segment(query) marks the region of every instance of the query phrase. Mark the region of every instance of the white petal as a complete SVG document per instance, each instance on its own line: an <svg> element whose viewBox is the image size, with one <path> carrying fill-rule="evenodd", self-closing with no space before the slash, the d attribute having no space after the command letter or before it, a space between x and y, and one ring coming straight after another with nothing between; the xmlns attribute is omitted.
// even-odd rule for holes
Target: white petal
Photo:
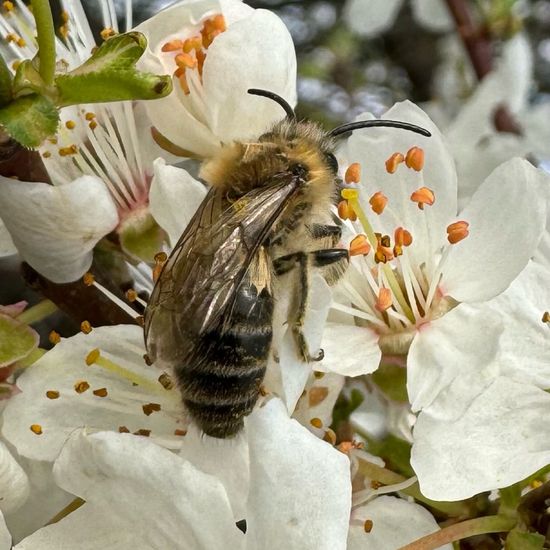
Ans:
<svg viewBox="0 0 550 550"><path fill-rule="evenodd" d="M10 550L12 546L12 539L10 534L8 530L4 518L0 512L0 550Z"/></svg>
<svg viewBox="0 0 550 550"><path fill-rule="evenodd" d="M149 194L149 210L157 222L169 235L172 248L176 243L206 194L206 187L193 178L186 170L173 166L167 165L164 159L158 158L154 163L154 174Z"/></svg>
<svg viewBox="0 0 550 550"><path fill-rule="evenodd" d="M180 448L182 438L174 435L176 429L184 427L178 390L165 390L157 381L161 371L145 365L143 358L145 352L142 329L136 326L120 325L115 327L98 327L87 335L80 333L73 337L64 339L24 372L17 380L21 393L11 398L4 412L3 434L17 449L21 455L40 460L54 460L65 440L75 429L85 426L91 431L110 430L118 431L122 425L132 432L142 429L151 429L151 438L171 448ZM98 347L103 356L148 381L148 385L133 386L132 382L97 365L87 366L85 360L88 353ZM142 407L150 403L161 404L161 410L146 416ZM76 393L74 386L78 381L86 381L90 388L83 393ZM91 391L106 387L108 397L98 397ZM37 435L30 430L32 424L40 424L43 434ZM61 395L56 399L49 399L45 393L49 391L58 391Z"/></svg>
<svg viewBox="0 0 550 550"><path fill-rule="evenodd" d="M421 326L410 347L407 362L407 389L413 412L427 406L447 387L457 378L464 378L468 373L484 372L498 374L495 362L498 356L499 344L503 329L499 316L485 308L471 308L466 305L459 305L441 318Z"/></svg>
<svg viewBox="0 0 550 550"><path fill-rule="evenodd" d="M86 500L86 504L60 522L40 530L19 545L17 550L73 548L88 550L106 548L117 550L128 550L132 548L162 549L171 548L190 548L201 550L226 547L238 549L242 547L242 535L234 523L223 486L213 477L205 474L177 456L145 439L125 434L104 433L87 436L78 430L68 441L55 464L54 470L59 485Z"/></svg>
<svg viewBox="0 0 550 550"><path fill-rule="evenodd" d="M26 500L29 494L29 481L24 471L12 455L4 443L0 441L0 510L4 515L13 512L22 506Z"/></svg>
<svg viewBox="0 0 550 550"><path fill-rule="evenodd" d="M546 219L546 203L539 199L540 189L548 176L523 159L512 159L499 167L487 178L465 209L459 215L459 219L469 222L469 236L452 247L444 267L440 288L445 295L450 295L457 300L470 302L487 300L501 293L519 274L535 251L543 231Z"/></svg>
<svg viewBox="0 0 550 550"><path fill-rule="evenodd" d="M426 497L436 500L461 500L482 492L508 486L527 477L550 462L550 433L547 428L547 420L550 416L550 395L532 386L518 383L500 376L484 389L472 384L457 391L453 388L441 395L431 406L420 413L414 429L414 444L412 450L411 464L418 477L421 491ZM470 404L464 411L464 400Z"/></svg>
<svg viewBox="0 0 550 550"><path fill-rule="evenodd" d="M414 16L417 22L429 29L436 32L444 32L453 29L454 25L453 20L446 5L439 0L414 0L411 4Z"/></svg>
<svg viewBox="0 0 550 550"><path fill-rule="evenodd" d="M246 503L249 486L249 461L247 440L243 432L231 439L221 439L209 437L203 433L195 426L191 425L185 438L179 456L188 461L201 471L217 478L224 486L230 503L235 522L246 518Z"/></svg>
<svg viewBox="0 0 550 550"><path fill-rule="evenodd" d="M363 327L333 323L326 323L322 344L325 355L323 360L315 369L324 372L331 372L346 376L354 377L373 372L378 368L381 357L381 352L378 342L379 337L373 330Z"/></svg>
<svg viewBox="0 0 550 550"><path fill-rule="evenodd" d="M237 139L256 139L274 123L282 119L285 115L280 106L265 98L251 96L246 92L250 88L260 88L276 93L292 105L296 104L296 59L293 42L287 29L281 20L272 12L265 10L255 10L252 15L234 23L228 30L217 37L210 47L204 66L203 78L208 124L215 135L225 142Z"/></svg>
<svg viewBox="0 0 550 550"><path fill-rule="evenodd" d="M351 501L350 460L327 443L320 440L296 422L289 419L284 405L279 399L272 399L262 408L258 409L247 420L250 454L250 480L249 511L247 519L247 547L251 549L265 548L271 550L344 550L347 535Z"/></svg>
<svg viewBox="0 0 550 550"><path fill-rule="evenodd" d="M54 282L60 283L74 281L83 275L91 265L93 248L100 239L116 227L118 220L117 209L107 189L99 178L88 176L83 176L66 185L53 186L42 183L32 183L1 178L2 192L0 196L0 214L9 231L16 246L24 260L43 275Z"/></svg>
<svg viewBox="0 0 550 550"><path fill-rule="evenodd" d="M393 24L402 4L402 0L348 0L345 6L344 16L346 22L352 30L361 35L367 37L372 37L382 33L389 29Z"/></svg>
<svg viewBox="0 0 550 550"><path fill-rule="evenodd" d="M0 218L0 257L8 256L16 254L17 250L13 242L9 233L2 220Z"/></svg>
<svg viewBox="0 0 550 550"><path fill-rule="evenodd" d="M413 237L413 244L405 250L415 266L428 261L428 269L434 255L446 241L446 228L457 212L457 183L454 163L439 131L425 113L419 107L407 101L397 104L384 114L381 118L404 121L418 125L430 131L433 135L428 138L408 131L391 128L375 128L355 131L349 139L342 153L348 163L359 162L362 166L361 203L372 224L385 234L393 235L395 228L401 226L410 231ZM413 145L424 149L425 163L422 171L417 172L401 164L393 175L386 172L385 161L395 152L406 154ZM435 203L421 211L410 199L412 193L424 185L435 193ZM374 214L368 201L373 194L381 190L389 199L385 212L380 217ZM372 116L359 116L358 120L366 120Z"/></svg>
<svg viewBox="0 0 550 550"><path fill-rule="evenodd" d="M396 550L426 535L436 532L439 528L434 518L424 507L397 497L382 496L353 511L352 522L348 537L348 550ZM364 529L364 523L367 519L372 521L372 530L367 534ZM452 550L452 545L448 544L438 548L444 550Z"/></svg>
<svg viewBox="0 0 550 550"><path fill-rule="evenodd" d="M550 269L531 261L526 268L504 293L483 305L496 313L502 321L504 329L500 344L500 373L517 381L532 384L542 389L550 388L550 343L548 326L542 320L545 311L549 310L550 298ZM481 306L472 305L472 309L480 310Z"/></svg>

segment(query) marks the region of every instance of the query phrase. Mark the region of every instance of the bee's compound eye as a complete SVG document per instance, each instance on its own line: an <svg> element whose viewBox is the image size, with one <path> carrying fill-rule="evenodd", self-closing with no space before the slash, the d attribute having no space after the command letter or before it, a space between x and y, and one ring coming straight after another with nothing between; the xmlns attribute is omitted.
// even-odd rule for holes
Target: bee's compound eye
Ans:
<svg viewBox="0 0 550 550"><path fill-rule="evenodd" d="M336 174L338 171L338 163L336 158L334 154L330 152L326 152L328 153L325 153L325 159L332 172Z"/></svg>

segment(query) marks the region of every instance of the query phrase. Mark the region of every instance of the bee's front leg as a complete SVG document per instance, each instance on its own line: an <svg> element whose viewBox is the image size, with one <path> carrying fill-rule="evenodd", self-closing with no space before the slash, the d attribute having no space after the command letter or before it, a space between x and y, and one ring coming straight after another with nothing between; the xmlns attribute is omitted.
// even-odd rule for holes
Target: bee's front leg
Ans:
<svg viewBox="0 0 550 550"><path fill-rule="evenodd" d="M309 300L310 274L311 267L324 268L348 261L348 251L343 249L323 249L309 252L298 252L283 256L274 260L273 265L277 276L281 276L298 267L298 282L293 288L293 296L290 304L288 324L290 325L298 350L303 361L308 362L323 360L324 352L321 348L316 355L312 356L303 332L304 320Z"/></svg>

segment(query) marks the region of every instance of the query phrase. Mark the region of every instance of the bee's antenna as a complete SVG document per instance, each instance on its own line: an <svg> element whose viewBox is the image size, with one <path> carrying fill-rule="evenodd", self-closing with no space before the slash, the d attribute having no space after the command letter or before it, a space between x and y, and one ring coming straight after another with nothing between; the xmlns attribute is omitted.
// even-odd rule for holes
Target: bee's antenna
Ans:
<svg viewBox="0 0 550 550"><path fill-rule="evenodd" d="M290 105L285 99L273 92L260 89L252 88L247 90L249 94L254 95L265 97L271 99L280 105L284 109L289 120L296 120L296 115L293 109Z"/></svg>
<svg viewBox="0 0 550 550"><path fill-rule="evenodd" d="M329 134L330 136L335 137L358 129L374 127L389 127L407 130L427 137L431 137L431 133L427 130L414 124L398 121L377 119L379 120L359 121L344 124L333 129Z"/></svg>

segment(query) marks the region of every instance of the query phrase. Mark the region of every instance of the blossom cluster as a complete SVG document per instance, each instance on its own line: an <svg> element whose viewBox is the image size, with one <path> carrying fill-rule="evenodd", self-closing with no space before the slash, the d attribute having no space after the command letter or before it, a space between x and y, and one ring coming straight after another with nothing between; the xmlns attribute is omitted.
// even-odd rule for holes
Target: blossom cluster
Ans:
<svg viewBox="0 0 550 550"><path fill-rule="evenodd" d="M136 65L140 71L171 77L174 91L160 99L63 106L57 131L36 149L46 175L43 181L25 181L0 175L0 255L16 254L49 282L74 293L83 279L136 322L112 326L93 326L81 317L81 332L67 338L50 333L51 350L40 349L32 309L24 303L0 307L0 548L21 550L167 548L215 549L396 549L446 532L443 523L482 519L499 503L500 510L484 532L531 534L517 514L519 498L546 482L550 453L550 246L550 176L526 157L537 138L527 132L511 144L485 124L495 107L509 97L510 67L525 44L520 34L509 41L500 62L452 121L430 118L435 106L420 107L408 101L397 103L379 118L421 126L430 136L388 127L357 130L334 144L339 170L333 185L338 197L330 213L343 231L338 247L348 251L349 264L343 277L331 287L320 270L312 273L302 330L310 350L323 349L321 361L306 362L297 351L293 331L285 315L291 296L288 288L281 288L272 322L273 346L257 404L237 437L219 440L202 434L184 408L174 371L150 361L144 340L141 315L164 263L210 191L198 175L200 163L222 156L232 142L252 148L286 114L274 101L248 94L249 88L268 90L295 107L297 64L293 41L283 21L269 10L254 9L239 0L181 0L133 28L129 1L125 28L119 28L113 3L105 1L103 39L132 30L147 37L147 49ZM55 52L64 71L77 69L98 46L79 0L66 0ZM12 36L5 61L13 68L38 52L31 13L22 2L4 2L0 28ZM389 26L402 2L366 11L362 1L354 0L345 9L351 27L370 36ZM431 2L413 2L415 15L443 30L451 26L449 14ZM117 286L119 265L133 288L124 295ZM517 111L528 110L523 87L517 94ZM512 512L506 509L511 487L518 489ZM455 539L442 537L437 547L451 549L461 530ZM484 127L473 138L472 120ZM363 113L357 120L377 120L372 113ZM48 301L41 317L57 308Z"/></svg>

